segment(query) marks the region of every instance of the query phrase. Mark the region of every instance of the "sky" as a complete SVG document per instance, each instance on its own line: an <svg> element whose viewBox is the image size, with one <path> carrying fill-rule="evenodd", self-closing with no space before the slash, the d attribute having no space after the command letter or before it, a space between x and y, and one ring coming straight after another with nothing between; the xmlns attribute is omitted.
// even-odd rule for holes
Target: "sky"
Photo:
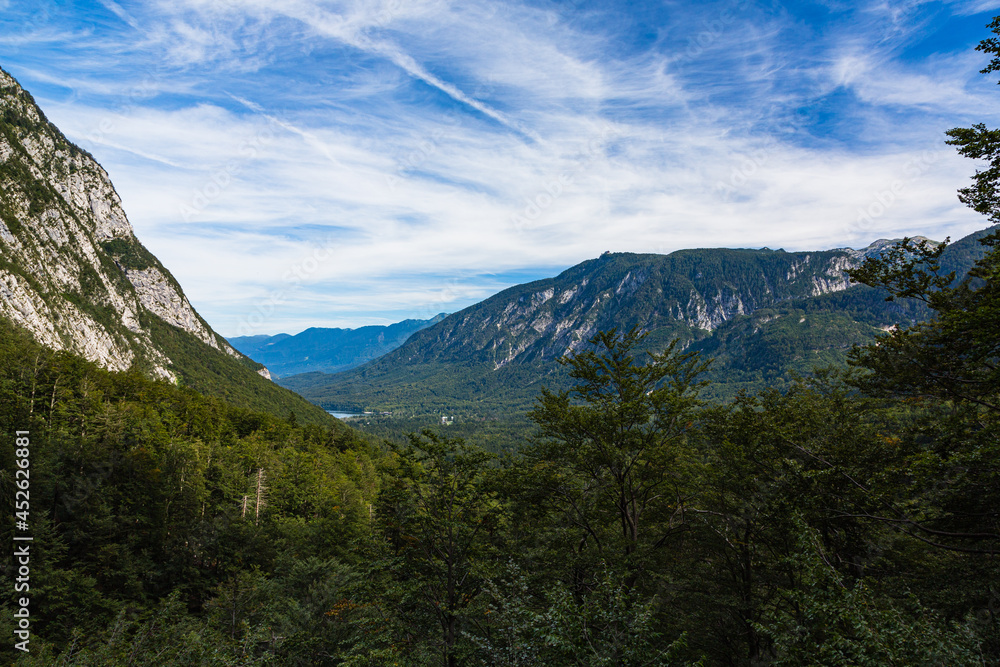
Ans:
<svg viewBox="0 0 1000 667"><path fill-rule="evenodd" d="M791 251L865 246L877 239L918 235L957 238L987 225L955 197L977 168L944 143L946 129L980 123L1000 125L996 75L979 75L989 58L975 51L1000 0L758 2L747 0L695 2L428 0L106 0L100 1L0 0L0 64L31 92L50 120L107 169L138 237L176 277L197 310L223 336L294 333L309 327L358 327L457 311L512 285L546 277L605 252L665 253L691 247L778 247Z"/></svg>

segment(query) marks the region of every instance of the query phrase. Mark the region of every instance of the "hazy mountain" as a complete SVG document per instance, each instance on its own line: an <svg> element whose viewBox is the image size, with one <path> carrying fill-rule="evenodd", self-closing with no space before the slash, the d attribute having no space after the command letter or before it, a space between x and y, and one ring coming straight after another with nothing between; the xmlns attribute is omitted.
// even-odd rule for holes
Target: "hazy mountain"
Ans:
<svg viewBox="0 0 1000 667"><path fill-rule="evenodd" d="M72 144L44 115L32 98L7 72L0 71L0 319L27 330L36 341L50 348L76 353L111 370L122 371L136 366L154 377L180 382L246 406L325 418L315 407L270 382L265 368L236 351L198 315L169 271L137 240L108 175L89 153Z"/></svg>
<svg viewBox="0 0 1000 667"><path fill-rule="evenodd" d="M275 377L318 371L328 373L333 373L350 369L379 357L399 347L415 332L428 327L442 320L446 315L442 313L429 320L410 319L387 326L367 326L354 329L328 328L310 328L296 335L283 334L236 337L228 339L230 344L245 355L265 365Z"/></svg>
<svg viewBox="0 0 1000 667"><path fill-rule="evenodd" d="M585 348L590 337L600 330L638 325L650 333L647 347L659 350L674 338L715 358L709 396L731 396L737 389L780 385L789 371L807 372L818 365L843 363L852 344L869 342L886 327L919 321L927 315L921 303L887 302L879 291L849 282L846 271L892 243L883 239L862 250L842 249L814 252L714 249L683 250L667 255L608 253L568 269L556 277L512 287L412 335L400 348L366 365L335 375L315 373L283 378L280 383L329 408L393 410L411 415L455 412L473 418L496 417L529 407L543 384L555 388L565 381L557 359ZM964 272L983 252L976 240L985 231L949 246L941 264Z"/></svg>

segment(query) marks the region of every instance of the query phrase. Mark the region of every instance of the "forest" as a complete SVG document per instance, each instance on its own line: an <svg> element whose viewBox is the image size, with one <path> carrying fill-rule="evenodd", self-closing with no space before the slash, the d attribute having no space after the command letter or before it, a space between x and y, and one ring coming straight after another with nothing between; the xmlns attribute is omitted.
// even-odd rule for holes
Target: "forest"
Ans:
<svg viewBox="0 0 1000 667"><path fill-rule="evenodd" d="M565 361L574 389L541 392L529 416L534 432L517 452L501 455L427 429L400 447L350 430L310 425L242 408L135 373L110 373L72 355L46 350L8 324L0 341L3 433L31 432L32 638L29 653L7 654L19 665L724 665L995 664L1000 657L1000 509L1000 378L996 364L1000 233L982 239L990 249L964 282L935 270L942 248L908 241L856 271L854 279L885 289L890 297L922 299L935 314L928 322L854 349L850 371L820 371L785 390L744 394L722 407L699 400L710 359L672 345L661 354L639 356L640 330L603 332L592 349ZM1 476L5 512L13 514L15 450L6 447ZM0 626L9 639L17 624L8 602Z"/></svg>

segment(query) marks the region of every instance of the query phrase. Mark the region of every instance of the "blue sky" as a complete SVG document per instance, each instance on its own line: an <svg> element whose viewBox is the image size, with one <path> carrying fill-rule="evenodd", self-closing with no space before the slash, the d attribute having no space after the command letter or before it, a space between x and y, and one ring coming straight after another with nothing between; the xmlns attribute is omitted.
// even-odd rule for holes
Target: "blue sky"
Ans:
<svg viewBox="0 0 1000 667"><path fill-rule="evenodd" d="M108 169L139 237L176 276L199 311L223 335L297 332L309 326L362 326L455 311L513 284L551 275L604 251L665 252L688 247L782 247L793 250L864 246L876 239L918 234L957 237L986 225L983 218L959 204L955 194L976 168L944 144L944 130L977 122L998 125L997 81L978 73L988 58L974 51L1000 1L641 2L442 0L343 2L312 0L182 0L75 2L0 0L0 64L31 91L50 119Z"/></svg>

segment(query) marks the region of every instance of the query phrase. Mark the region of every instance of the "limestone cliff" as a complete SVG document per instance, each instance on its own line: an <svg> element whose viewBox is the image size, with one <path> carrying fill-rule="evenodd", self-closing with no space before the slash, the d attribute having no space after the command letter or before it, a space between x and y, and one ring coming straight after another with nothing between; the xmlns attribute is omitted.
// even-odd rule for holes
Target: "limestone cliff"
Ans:
<svg viewBox="0 0 1000 667"><path fill-rule="evenodd" d="M553 278L517 286L448 317L435 326L415 334L398 353L402 363L422 363L442 361L485 362L497 369L514 362L549 360L579 351L596 332L614 327L625 328L637 324L648 331L662 330L667 338L698 330L709 333L726 323L780 303L847 290L851 285L846 272L859 264L867 254L880 251L889 242L876 242L871 248L788 253L783 251L712 249L678 251L669 255L605 254L599 258L582 263Z"/></svg>
<svg viewBox="0 0 1000 667"><path fill-rule="evenodd" d="M41 343L56 349L75 352L112 370L125 370L137 363L159 378L177 379L173 361L156 343L150 327L151 316L183 330L209 346L237 358L243 358L197 314L168 270L138 241L107 173L90 154L69 142L46 118L29 94L7 73L0 69L0 314L29 331Z"/></svg>

